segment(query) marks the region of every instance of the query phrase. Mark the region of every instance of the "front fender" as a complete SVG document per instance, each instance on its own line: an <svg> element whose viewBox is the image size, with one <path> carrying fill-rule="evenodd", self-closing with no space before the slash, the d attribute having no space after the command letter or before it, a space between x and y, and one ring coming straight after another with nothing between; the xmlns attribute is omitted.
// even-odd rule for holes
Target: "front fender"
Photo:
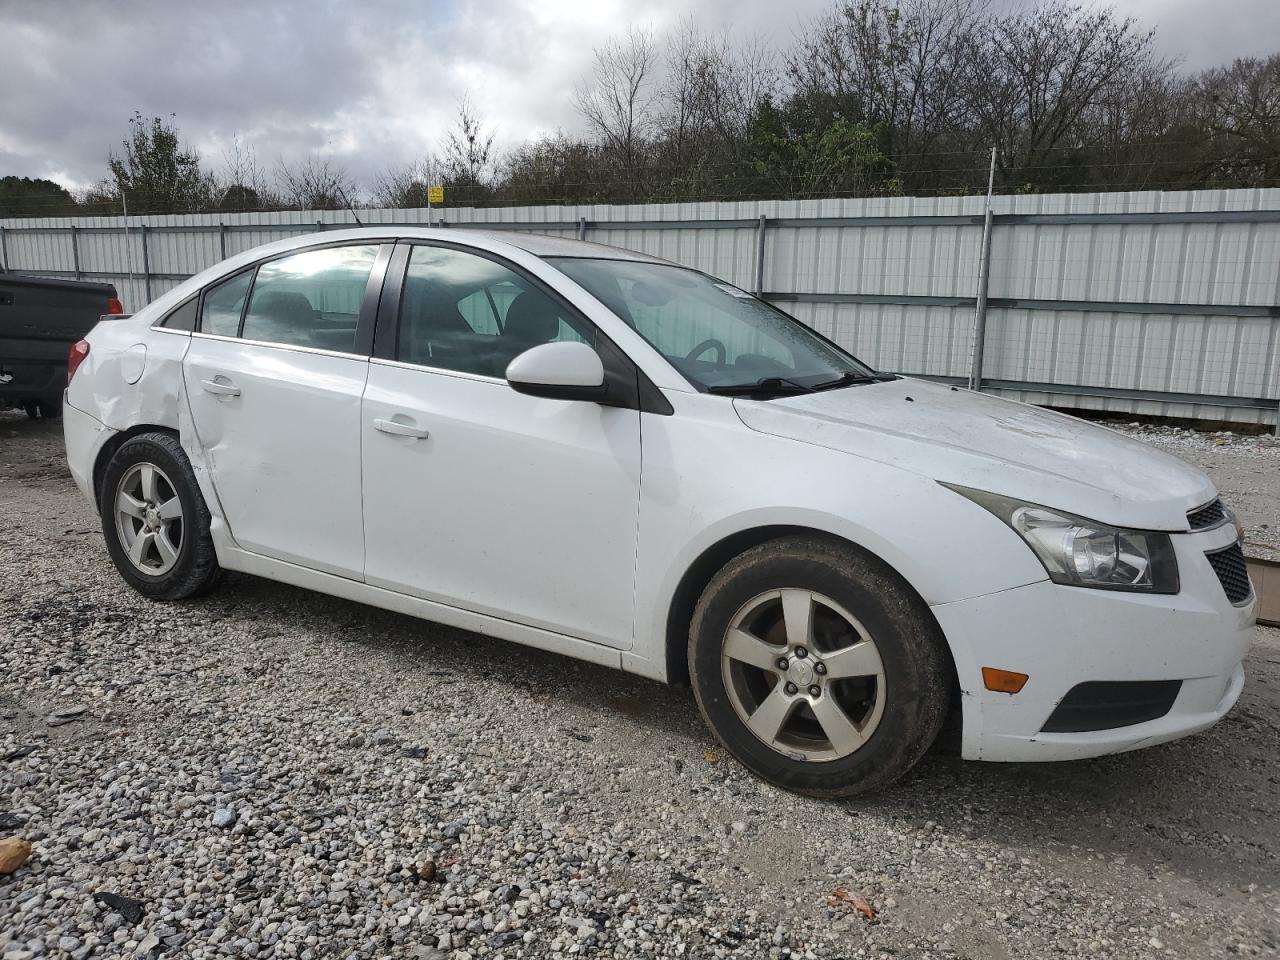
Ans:
<svg viewBox="0 0 1280 960"><path fill-rule="evenodd" d="M725 541L765 527L796 527L836 535L870 552L892 566L930 606L981 595L1047 579L1043 567L1017 535L987 511L924 476L845 453L751 431L741 423L723 398L684 394L672 397L677 415L644 417L644 462L639 511L634 655L652 663L665 663L667 617L684 576L703 555Z"/></svg>

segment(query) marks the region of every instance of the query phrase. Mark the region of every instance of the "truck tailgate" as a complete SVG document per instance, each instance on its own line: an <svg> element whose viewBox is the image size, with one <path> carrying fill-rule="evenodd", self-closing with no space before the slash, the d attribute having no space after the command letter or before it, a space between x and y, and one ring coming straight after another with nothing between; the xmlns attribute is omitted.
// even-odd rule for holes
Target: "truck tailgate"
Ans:
<svg viewBox="0 0 1280 960"><path fill-rule="evenodd" d="M52 360L64 361L69 345L84 336L108 309L108 301L116 295L113 285L0 274L0 361L26 362Z"/></svg>

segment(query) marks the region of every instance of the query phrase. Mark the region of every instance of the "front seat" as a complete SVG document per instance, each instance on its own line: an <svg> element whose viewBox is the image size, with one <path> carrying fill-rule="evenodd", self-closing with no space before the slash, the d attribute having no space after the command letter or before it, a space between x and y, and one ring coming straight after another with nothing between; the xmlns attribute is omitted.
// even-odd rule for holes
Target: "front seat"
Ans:
<svg viewBox="0 0 1280 960"><path fill-rule="evenodd" d="M549 298L535 291L523 291L512 301L506 314L502 335L512 359L531 347L554 340L559 334L560 317L555 305Z"/></svg>

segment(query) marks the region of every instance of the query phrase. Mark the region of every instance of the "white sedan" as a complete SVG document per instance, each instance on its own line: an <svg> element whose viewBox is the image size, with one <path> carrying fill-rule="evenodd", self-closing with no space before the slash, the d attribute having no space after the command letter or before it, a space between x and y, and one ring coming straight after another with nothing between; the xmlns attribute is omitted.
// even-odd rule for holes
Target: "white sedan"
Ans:
<svg viewBox="0 0 1280 960"><path fill-rule="evenodd" d="M1078 758L1155 744L1210 727L1239 697L1255 609L1236 524L1207 477L1182 462L1095 425L1031 406L874 371L816 332L749 294L695 270L619 249L547 237L371 227L280 241L238 255L177 286L131 318L105 320L72 350L64 423L68 459L77 483L99 511L108 548L125 581L150 598L175 601L210 589L223 568L254 574L672 682L689 682L712 733L761 778L808 794L849 794L885 785L917 763L950 717L965 758L1018 761Z"/></svg>

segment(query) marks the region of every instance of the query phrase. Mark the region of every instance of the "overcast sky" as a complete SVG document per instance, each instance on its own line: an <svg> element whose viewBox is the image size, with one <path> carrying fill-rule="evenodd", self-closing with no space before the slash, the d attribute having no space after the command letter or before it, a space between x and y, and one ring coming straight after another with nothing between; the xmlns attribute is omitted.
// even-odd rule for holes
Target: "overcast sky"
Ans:
<svg viewBox="0 0 1280 960"><path fill-rule="evenodd" d="M505 146L538 134L579 127L571 100L574 82L589 69L592 47L631 23L648 24L660 33L687 16L708 30L728 29L785 47L803 23L832 6L832 0L421 0L117 0L111 3L63 0L0 0L0 174L46 177L78 190L104 177L109 152L119 147L134 109L148 115L176 115L183 136L216 170L233 136L252 146L262 167L312 152L331 155L366 183L379 171L437 148L465 93ZM1117 0L1116 9L1156 28L1160 50L1194 69L1249 55L1280 51L1280 0Z"/></svg>

